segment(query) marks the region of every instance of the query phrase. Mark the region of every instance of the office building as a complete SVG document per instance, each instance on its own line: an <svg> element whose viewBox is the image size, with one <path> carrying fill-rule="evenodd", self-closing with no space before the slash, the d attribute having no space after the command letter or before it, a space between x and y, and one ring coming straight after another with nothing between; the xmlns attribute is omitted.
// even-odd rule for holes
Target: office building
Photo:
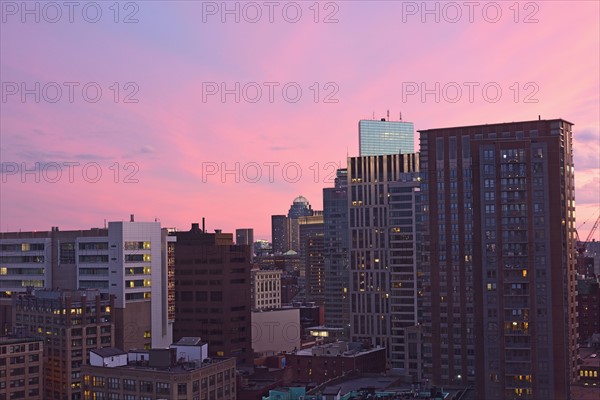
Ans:
<svg viewBox="0 0 600 400"><path fill-rule="evenodd" d="M377 156L351 157L348 161L348 196L350 245L350 271L351 341L370 343L374 346L385 347L387 359L391 368L403 369L405 364L405 344L403 328L415 325L416 317L415 274L416 258L414 241L416 226L414 201L418 187L414 173L419 171L419 159L417 154L394 154Z"/></svg>
<svg viewBox="0 0 600 400"><path fill-rule="evenodd" d="M172 233L177 239L175 243L175 293L176 315L174 327L174 336L176 340L186 337L198 336L208 343L211 357L237 357L238 364L251 365L253 358L251 344L251 277L250 273L251 267L250 259L251 247L247 245L234 245L232 233L221 233L220 229L213 233L206 233L194 222L190 231Z"/></svg>
<svg viewBox="0 0 600 400"><path fill-rule="evenodd" d="M554 119L435 129L420 131L424 243L422 260L423 276L424 365L426 376L434 385L475 384L477 397L489 400L513 398L544 399L570 399L569 384L577 378L576 262L574 184L572 124L562 119Z"/></svg>
<svg viewBox="0 0 600 400"><path fill-rule="evenodd" d="M18 336L6 336L0 337L0 399L5 400L16 399L40 400L45 398L43 390L43 378L44 374L43 367L43 339L32 337Z"/></svg>
<svg viewBox="0 0 600 400"><path fill-rule="evenodd" d="M288 218L284 215L273 215L271 219L272 223L272 249L274 254L283 254L290 250L289 235L289 227Z"/></svg>
<svg viewBox="0 0 600 400"><path fill-rule="evenodd" d="M336 175L334 188L323 188L323 209L324 237L323 242L324 274L324 304L325 326L345 329L345 335L349 334L350 321L349 292L349 257L348 234L348 210L347 187L347 169L338 169Z"/></svg>
<svg viewBox="0 0 600 400"><path fill-rule="evenodd" d="M66 290L97 289L102 293L115 295L115 308L113 312L116 345L123 349L136 348L164 347L172 342L173 309L174 305L172 273L173 268L172 243L173 237L168 237L165 229L161 229L159 222L134 222L133 214L128 222L109 222L107 228L93 228L88 230L62 231L55 227L50 231L0 233L0 295L5 306L14 294L27 292L27 287Z"/></svg>
<svg viewBox="0 0 600 400"><path fill-rule="evenodd" d="M281 279L282 271L274 269L268 270L261 270L256 268L251 270L251 289L252 309L258 309L281 308Z"/></svg>
<svg viewBox="0 0 600 400"><path fill-rule="evenodd" d="M32 294L19 295L13 299L15 322L19 330L23 330L29 335L44 339L43 365L44 369L43 393L45 398L74 400L81 399L81 367L88 363L90 350L114 346L114 326L113 317L115 300L114 296L102 295L96 288L78 291L53 291L37 290Z"/></svg>
<svg viewBox="0 0 600 400"><path fill-rule="evenodd" d="M394 154L409 154L414 153L414 126L412 122L392 121L383 118L379 120L359 120L359 152L360 156L370 156Z"/></svg>

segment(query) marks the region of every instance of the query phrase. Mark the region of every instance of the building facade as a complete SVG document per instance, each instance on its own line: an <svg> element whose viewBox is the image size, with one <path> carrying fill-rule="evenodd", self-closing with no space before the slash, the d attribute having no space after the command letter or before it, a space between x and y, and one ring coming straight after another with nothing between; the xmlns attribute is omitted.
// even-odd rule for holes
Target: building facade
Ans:
<svg viewBox="0 0 600 400"><path fill-rule="evenodd" d="M414 199L416 190L411 173L419 171L419 159L417 154L397 154L391 155L352 157L348 159L348 196L350 245L350 286L351 340L357 342L364 342L385 348L387 358L392 368L403 368L405 363L403 330L407 320L415 321L415 298L409 298L408 293L414 295L415 288L414 267L414 246L415 214L412 199L405 203L404 195Z"/></svg>
<svg viewBox="0 0 600 400"><path fill-rule="evenodd" d="M323 189L323 204L324 234L323 247L324 269L324 305L325 325L334 328L343 328L348 335L350 326L349 287L349 261L348 226L347 169L339 169L336 174L335 187Z"/></svg>
<svg viewBox="0 0 600 400"><path fill-rule="evenodd" d="M53 227L51 231L0 233L0 285L2 304L10 306L10 299L14 294L26 292L28 287L66 290L97 289L101 292L115 296L114 320L116 327L115 338L117 346L124 349L137 348L163 347L172 342L173 309L174 305L172 273L173 269L172 244L166 242L174 240L160 226L160 222L135 222L132 214L129 222L109 222L107 228L73 231L60 231L58 227Z"/></svg>
<svg viewBox="0 0 600 400"><path fill-rule="evenodd" d="M83 378L84 400L103 399L116 399L131 400L135 399L150 400L194 400L209 399L236 400L236 380L235 370L236 364L234 358L215 358L203 360L183 361L169 349L158 349L149 351L148 358L141 360L130 353L123 363L112 366L102 366L108 364L103 362L93 365L84 366Z"/></svg>
<svg viewBox="0 0 600 400"><path fill-rule="evenodd" d="M283 215L274 215L271 217L272 225L272 249L274 254L283 254L291 249L289 242L289 225L287 216Z"/></svg>
<svg viewBox="0 0 600 400"><path fill-rule="evenodd" d="M27 333L44 339L43 365L44 369L43 382L43 394L45 399L70 400L81 399L81 367L89 362L89 350L114 346L114 326L113 317L115 300L113 296L103 295L95 289L76 291L52 291L38 290L30 295L21 295L13 299L15 322L20 329L24 329Z"/></svg>
<svg viewBox="0 0 600 400"><path fill-rule="evenodd" d="M0 337L0 400L20 399L37 400L45 399L43 388L43 340L39 338L29 337Z"/></svg>
<svg viewBox="0 0 600 400"><path fill-rule="evenodd" d="M532 399L569 399L569 383L576 378L576 336L575 220L572 123L558 119L481 125L420 131L422 176L421 195L424 206L423 290L424 294L424 359L426 374L433 384L475 384L478 397L489 399L527 398Z"/></svg>
<svg viewBox="0 0 600 400"><path fill-rule="evenodd" d="M267 270L253 269L251 272L251 288L252 308L254 309L281 308L281 270Z"/></svg>
<svg viewBox="0 0 600 400"><path fill-rule="evenodd" d="M360 156L370 156L394 154L407 154L414 153L414 126L412 122L394 121L390 121L383 118L379 120L359 120L359 152Z"/></svg>
<svg viewBox="0 0 600 400"><path fill-rule="evenodd" d="M174 328L174 336L177 341L183 337L199 336L208 343L211 357L236 357L239 364L251 364L253 359L251 344L251 279L250 246L234 244L232 234L218 232L211 234L203 232L195 222L189 232L173 232L177 239L175 243L175 292L176 314Z"/></svg>

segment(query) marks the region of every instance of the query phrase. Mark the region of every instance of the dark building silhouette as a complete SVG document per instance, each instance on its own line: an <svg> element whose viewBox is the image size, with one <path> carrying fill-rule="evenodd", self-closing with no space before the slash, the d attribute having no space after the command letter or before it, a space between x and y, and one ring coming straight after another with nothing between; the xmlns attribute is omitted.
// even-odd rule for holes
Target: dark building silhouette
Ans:
<svg viewBox="0 0 600 400"><path fill-rule="evenodd" d="M597 278L583 278L578 280L577 307L578 319L578 339L581 344L585 344L591 339L594 334L600 334L600 284Z"/></svg>
<svg viewBox="0 0 600 400"><path fill-rule="evenodd" d="M274 254L282 254L286 252L290 249L289 238L289 229L288 218L284 215L274 215L271 217L272 223L272 249Z"/></svg>
<svg viewBox="0 0 600 400"><path fill-rule="evenodd" d="M434 385L475 384L478 398L489 400L515 398L569 400L569 384L577 378L576 292L575 256L576 252L572 124L561 119L555 119L435 129L420 131L424 243L422 263L424 300L423 304L424 366L426 375Z"/></svg>
<svg viewBox="0 0 600 400"><path fill-rule="evenodd" d="M298 218L300 250L299 254L301 261L305 279L306 297L308 301L314 302L321 307L324 303L324 292L325 280L324 271L323 242L323 217L321 212L317 215L302 217Z"/></svg>
<svg viewBox="0 0 600 400"><path fill-rule="evenodd" d="M174 341L186 337L198 336L209 345L209 357L236 357L239 364L251 365L253 360L251 340L250 249L249 245L234 245L232 233L204 233L196 222L190 231L173 233L177 239L175 246L175 293L176 315L174 327Z"/></svg>
<svg viewBox="0 0 600 400"><path fill-rule="evenodd" d="M345 329L347 335L349 331L350 322L349 305L349 257L348 234L347 169L339 169L336 174L335 187L323 189L324 242L323 247L325 280L324 291L325 300L324 304L325 322L326 326Z"/></svg>

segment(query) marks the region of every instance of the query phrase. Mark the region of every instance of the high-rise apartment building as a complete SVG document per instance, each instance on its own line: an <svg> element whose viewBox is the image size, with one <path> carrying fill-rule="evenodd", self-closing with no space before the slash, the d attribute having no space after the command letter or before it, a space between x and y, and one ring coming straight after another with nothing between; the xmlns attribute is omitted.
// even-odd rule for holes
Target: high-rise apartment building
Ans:
<svg viewBox="0 0 600 400"><path fill-rule="evenodd" d="M251 247L246 245L235 245L231 233L206 233L194 222L190 231L173 233L177 239L175 243L175 289L176 315L174 329L174 336L176 340L186 337L198 336L208 343L211 357L236 357L239 364L251 365L253 361L251 342L251 264L250 259Z"/></svg>
<svg viewBox="0 0 600 400"><path fill-rule="evenodd" d="M115 326L115 344L121 349L160 347L168 346L172 341L173 309L174 305L172 280L173 260L172 253L174 237L169 237L159 222L135 222L132 214L130 221L109 222L107 228L71 231L60 231L58 227L53 227L51 231L21 232L10 232L0 233L0 291L4 302L10 302L12 295L25 292L28 287L65 290L96 289L103 293L116 296L113 314Z"/></svg>
<svg viewBox="0 0 600 400"><path fill-rule="evenodd" d="M336 175L334 188L323 188L323 197L324 241L323 245L324 274L324 313L326 326L336 328L343 328L346 336L349 332L350 323L349 304L349 257L348 234L348 209L347 186L347 169L338 169Z"/></svg>
<svg viewBox="0 0 600 400"><path fill-rule="evenodd" d="M359 152L360 156L369 156L393 154L407 154L414 153L414 126L412 122L394 121L390 121L383 118L380 120L359 120Z"/></svg>
<svg viewBox="0 0 600 400"><path fill-rule="evenodd" d="M575 217L572 124L562 119L554 119L425 130L420 131L423 216L424 220L423 279L424 362L427 376L433 384L475 383L478 399L569 399L569 383L575 379L577 354L576 337Z"/></svg>
<svg viewBox="0 0 600 400"><path fill-rule="evenodd" d="M392 368L404 368L404 352L403 321L410 320L414 326L415 314L415 298L410 298L410 294L414 294L415 269L414 238L415 223L414 198L416 189L412 173L419 171L419 159L417 154L396 154L390 155L355 157L348 158L348 202L349 214L351 337L353 341L363 341L386 348L387 359Z"/></svg>

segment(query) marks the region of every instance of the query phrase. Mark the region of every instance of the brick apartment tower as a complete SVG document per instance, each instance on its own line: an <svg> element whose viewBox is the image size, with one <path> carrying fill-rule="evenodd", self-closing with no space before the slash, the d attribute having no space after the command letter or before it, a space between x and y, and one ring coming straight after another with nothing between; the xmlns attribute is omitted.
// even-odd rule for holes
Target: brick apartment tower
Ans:
<svg viewBox="0 0 600 400"><path fill-rule="evenodd" d="M434 385L475 384L478 398L489 400L500 399L570 399L569 386L576 376L577 344L574 176L572 145L572 124L562 119L554 119L425 130L420 131L422 183L421 191L424 208L424 248L422 264L424 275L424 353L425 373Z"/></svg>
<svg viewBox="0 0 600 400"><path fill-rule="evenodd" d="M175 245L175 313L174 336L175 341L187 336L198 336L209 345L209 357L236 357L238 364L253 365L253 356L251 341L251 282L250 271L251 247L247 245L234 245L233 234L223 233L217 230L216 233L206 233L194 222L190 231L173 233L177 238Z"/></svg>

